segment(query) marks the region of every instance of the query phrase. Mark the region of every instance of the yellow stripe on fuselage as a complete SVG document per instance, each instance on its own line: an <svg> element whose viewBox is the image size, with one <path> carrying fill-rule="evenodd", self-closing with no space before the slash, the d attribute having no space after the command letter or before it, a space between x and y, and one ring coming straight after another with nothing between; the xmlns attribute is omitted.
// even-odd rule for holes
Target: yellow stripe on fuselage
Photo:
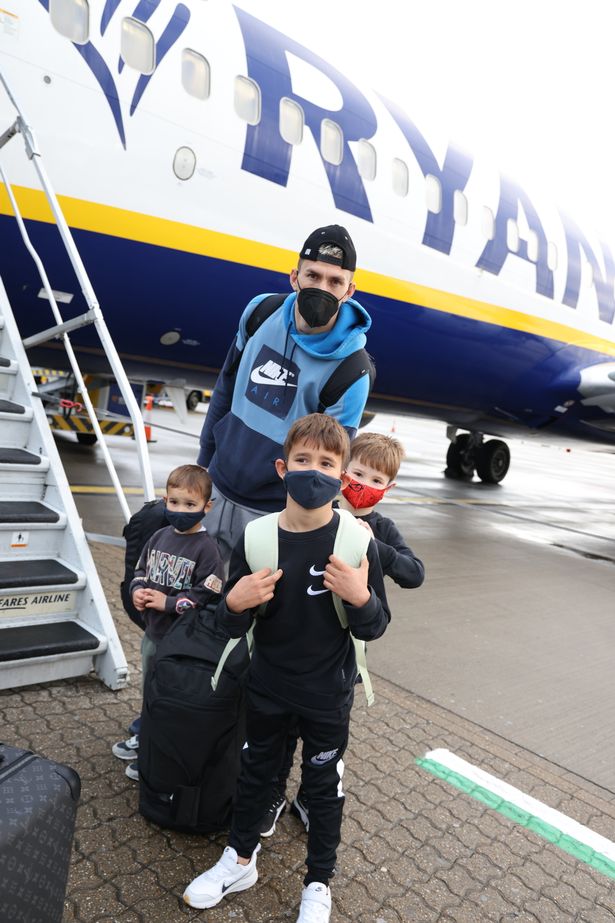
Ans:
<svg viewBox="0 0 615 923"><path fill-rule="evenodd" d="M296 263L297 257L295 252L254 241L161 218L65 196L58 196L68 224L74 228L240 264L287 274ZM615 355L615 342L582 331L567 325L500 306L364 270L358 270L354 279L359 290L382 297L418 305L434 310L532 334L608 355ZM43 192L23 187L13 187L23 218L50 223L55 221ZM4 187L0 187L0 214L12 214L10 203Z"/></svg>

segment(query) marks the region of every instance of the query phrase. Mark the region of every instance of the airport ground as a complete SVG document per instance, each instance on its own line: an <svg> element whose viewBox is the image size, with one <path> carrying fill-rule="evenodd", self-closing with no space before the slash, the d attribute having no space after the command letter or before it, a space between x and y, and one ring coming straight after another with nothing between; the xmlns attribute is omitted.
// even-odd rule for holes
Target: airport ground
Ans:
<svg viewBox="0 0 615 923"><path fill-rule="evenodd" d="M345 786L348 795L338 876L333 883L333 922L402 923L413 921L581 921L595 923L615 920L615 865L599 868L588 852L571 854L545 838L545 832L503 812L416 760L443 747L611 841L615 838L615 737L614 724L615 456L576 445L551 447L532 440L510 442L513 467L501 486L456 482L442 478L446 442L441 424L378 415L368 428L397 434L408 451L397 485L382 512L393 517L412 548L425 561L427 577L423 588L405 592L387 583L394 620L384 637L370 646L369 659L378 701L369 711L358 698L353 720ZM64 920L164 923L201 918L214 923L294 920L301 887L304 838L298 820L284 815L275 836L263 848L258 886L200 915L179 903L186 881L216 859L224 838L197 838L160 831L138 815L136 789L109 750L139 709L138 632L122 614L117 587L122 564L121 515L96 448L78 447L70 437L57 439L134 677L130 687L113 694L92 678L26 689L0 698L7 739L76 766L84 786ZM184 434L156 428L151 452L155 483L160 486L173 465L195 460L202 413L190 414L188 427L180 427L172 411L156 407L153 422ZM133 443L115 438L110 444L133 510L141 505Z"/></svg>

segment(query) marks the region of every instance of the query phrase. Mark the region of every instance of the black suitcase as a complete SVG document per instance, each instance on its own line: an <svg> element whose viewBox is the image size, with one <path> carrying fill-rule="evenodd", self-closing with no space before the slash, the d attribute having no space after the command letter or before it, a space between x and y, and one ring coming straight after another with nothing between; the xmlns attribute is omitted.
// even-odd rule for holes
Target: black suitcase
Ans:
<svg viewBox="0 0 615 923"><path fill-rule="evenodd" d="M227 829L232 811L242 749L245 742L245 708L244 681L249 661L246 640L242 640L227 660L214 694L210 682L229 636L215 626L213 605L206 609L189 612L178 619L158 645L152 668L146 680L139 741L138 762L140 780L139 809L143 816L161 826L191 833L212 833Z"/></svg>
<svg viewBox="0 0 615 923"><path fill-rule="evenodd" d="M73 769L40 757L30 751L0 744L0 920L5 923L61 923L71 855L77 807L80 793L80 778Z"/></svg>

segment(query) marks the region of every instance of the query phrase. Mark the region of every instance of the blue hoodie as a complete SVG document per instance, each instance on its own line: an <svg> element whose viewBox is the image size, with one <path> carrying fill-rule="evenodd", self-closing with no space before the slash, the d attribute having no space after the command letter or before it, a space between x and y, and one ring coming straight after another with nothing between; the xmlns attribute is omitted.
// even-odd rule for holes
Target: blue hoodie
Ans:
<svg viewBox="0 0 615 923"><path fill-rule="evenodd" d="M216 486L225 497L247 508L269 512L282 509L285 503L285 488L274 467L275 459L283 457L283 444L291 424L302 416L318 411L320 392L340 362L352 353L364 347L371 320L364 308L354 298L342 303L334 328L324 334L300 334L294 322L295 293L290 293L279 310L273 312L249 338L246 329L247 321L258 304L267 295L259 295L251 301L243 312L235 341L228 354L215 386L202 432L198 463L207 467ZM366 374L351 385L337 402L325 410L345 427L351 440L355 434L369 393L369 379ZM239 353L242 357L237 368L236 360Z"/></svg>

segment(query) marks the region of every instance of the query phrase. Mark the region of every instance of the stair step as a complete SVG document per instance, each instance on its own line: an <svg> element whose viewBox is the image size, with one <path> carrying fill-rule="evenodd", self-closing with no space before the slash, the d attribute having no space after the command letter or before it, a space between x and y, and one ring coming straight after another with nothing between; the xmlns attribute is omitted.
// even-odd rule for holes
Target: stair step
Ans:
<svg viewBox="0 0 615 923"><path fill-rule="evenodd" d="M0 464L13 464L36 465L41 465L42 456L33 454L22 448L0 447Z"/></svg>
<svg viewBox="0 0 615 923"><path fill-rule="evenodd" d="M54 559L14 559L16 560L0 561L0 589L22 588L55 585L68 585L79 582L79 574Z"/></svg>
<svg viewBox="0 0 615 923"><path fill-rule="evenodd" d="M40 657L95 650L100 646L99 638L74 621L70 621L13 627L8 627L0 629L0 662L29 659L35 657Z"/></svg>
<svg viewBox="0 0 615 923"><path fill-rule="evenodd" d="M26 410L25 406L6 399L0 399L0 413L7 413L19 415L25 414Z"/></svg>
<svg viewBox="0 0 615 923"><path fill-rule="evenodd" d="M60 517L58 512L40 502L23 500L8 501L0 500L0 523L17 523L22 524L45 523L54 523L58 522Z"/></svg>

